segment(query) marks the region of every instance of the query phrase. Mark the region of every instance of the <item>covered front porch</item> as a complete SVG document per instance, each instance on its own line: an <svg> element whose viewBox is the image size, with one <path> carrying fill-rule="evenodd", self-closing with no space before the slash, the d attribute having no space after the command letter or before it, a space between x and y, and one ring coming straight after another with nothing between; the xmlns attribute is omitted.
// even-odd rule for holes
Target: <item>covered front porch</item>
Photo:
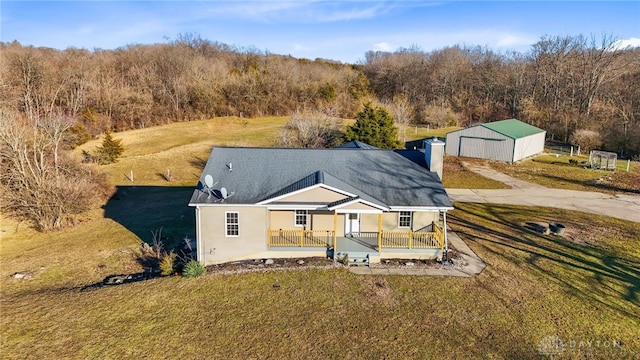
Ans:
<svg viewBox="0 0 640 360"><path fill-rule="evenodd" d="M378 251L385 249L445 249L445 244L443 231L439 225L433 222L431 226L432 231L389 231L381 230L377 232L350 232L338 238L336 230L308 230L302 229L296 230L268 229L268 247L332 247L338 249L360 246L359 250L366 249Z"/></svg>
<svg viewBox="0 0 640 360"><path fill-rule="evenodd" d="M405 258L416 255L434 257L447 251L446 211L450 208L421 206L387 206L372 198L356 196L352 194L336 194L326 189L314 189L317 192L305 191L268 204L267 239L269 251L320 251L325 250L337 260L342 256L372 258Z"/></svg>

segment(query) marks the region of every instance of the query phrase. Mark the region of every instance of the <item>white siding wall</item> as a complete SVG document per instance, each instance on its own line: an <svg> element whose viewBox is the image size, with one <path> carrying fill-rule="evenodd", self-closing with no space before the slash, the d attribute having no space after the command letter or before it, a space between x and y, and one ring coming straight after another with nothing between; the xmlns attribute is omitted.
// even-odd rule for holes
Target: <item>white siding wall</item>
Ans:
<svg viewBox="0 0 640 360"><path fill-rule="evenodd" d="M445 151L448 155L472 157L511 162L514 148L514 143L513 139L486 128L480 125L464 129L447 134L446 139Z"/></svg>
<svg viewBox="0 0 640 360"><path fill-rule="evenodd" d="M516 140L515 150L514 155L514 162L543 152L545 143L546 136L546 132L543 132L536 134Z"/></svg>
<svg viewBox="0 0 640 360"><path fill-rule="evenodd" d="M200 207L200 218L197 226L199 227L198 252L202 256L199 260L206 265L226 262L240 259L257 257L257 254L264 253L267 249L268 210L264 207L230 206L210 206ZM239 215L239 237L226 237L225 220L225 212L236 211Z"/></svg>

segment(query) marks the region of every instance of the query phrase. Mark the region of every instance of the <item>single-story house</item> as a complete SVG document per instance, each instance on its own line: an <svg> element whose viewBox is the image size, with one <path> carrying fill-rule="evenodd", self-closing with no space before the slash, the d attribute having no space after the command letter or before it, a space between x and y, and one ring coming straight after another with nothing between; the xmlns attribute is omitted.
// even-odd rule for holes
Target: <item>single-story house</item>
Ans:
<svg viewBox="0 0 640 360"><path fill-rule="evenodd" d="M476 125L447 133L446 138L445 152L449 155L503 161L511 163L542 153L544 149L546 131L516 119L505 120Z"/></svg>
<svg viewBox="0 0 640 360"><path fill-rule="evenodd" d="M189 203L196 211L196 244L197 260L205 265L252 259L320 257L346 258L353 262L374 263L387 258L414 259L431 259L443 256L448 248L446 229L446 211L454 209L437 173L427 170L424 152L416 150L381 150L362 143L349 143L341 147L329 149L256 148L240 147L217 147L213 149Z"/></svg>

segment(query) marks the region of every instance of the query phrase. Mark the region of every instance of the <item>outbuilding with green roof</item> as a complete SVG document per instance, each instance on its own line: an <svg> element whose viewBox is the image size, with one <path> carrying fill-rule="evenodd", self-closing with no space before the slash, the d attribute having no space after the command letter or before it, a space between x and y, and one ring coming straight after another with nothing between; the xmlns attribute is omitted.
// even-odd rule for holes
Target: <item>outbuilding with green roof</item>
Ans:
<svg viewBox="0 0 640 360"><path fill-rule="evenodd" d="M542 153L544 149L546 131L516 119L505 120L481 124L448 133L446 137L445 153L449 155L503 161L511 163Z"/></svg>

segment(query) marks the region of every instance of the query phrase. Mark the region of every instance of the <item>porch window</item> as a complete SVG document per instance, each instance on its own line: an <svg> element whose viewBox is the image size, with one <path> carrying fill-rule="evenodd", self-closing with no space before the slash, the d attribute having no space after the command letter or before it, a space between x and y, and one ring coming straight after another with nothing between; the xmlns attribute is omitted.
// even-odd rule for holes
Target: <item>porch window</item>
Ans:
<svg viewBox="0 0 640 360"><path fill-rule="evenodd" d="M408 211L400 211L399 214L398 223L398 227L401 228L409 228L411 227L412 217L412 212Z"/></svg>
<svg viewBox="0 0 640 360"><path fill-rule="evenodd" d="M235 237L239 236L239 213L237 212L225 212L225 222L226 236L229 237Z"/></svg>
<svg viewBox="0 0 640 360"><path fill-rule="evenodd" d="M308 211L306 210L296 210L295 213L295 226L301 227L302 226L307 226Z"/></svg>

